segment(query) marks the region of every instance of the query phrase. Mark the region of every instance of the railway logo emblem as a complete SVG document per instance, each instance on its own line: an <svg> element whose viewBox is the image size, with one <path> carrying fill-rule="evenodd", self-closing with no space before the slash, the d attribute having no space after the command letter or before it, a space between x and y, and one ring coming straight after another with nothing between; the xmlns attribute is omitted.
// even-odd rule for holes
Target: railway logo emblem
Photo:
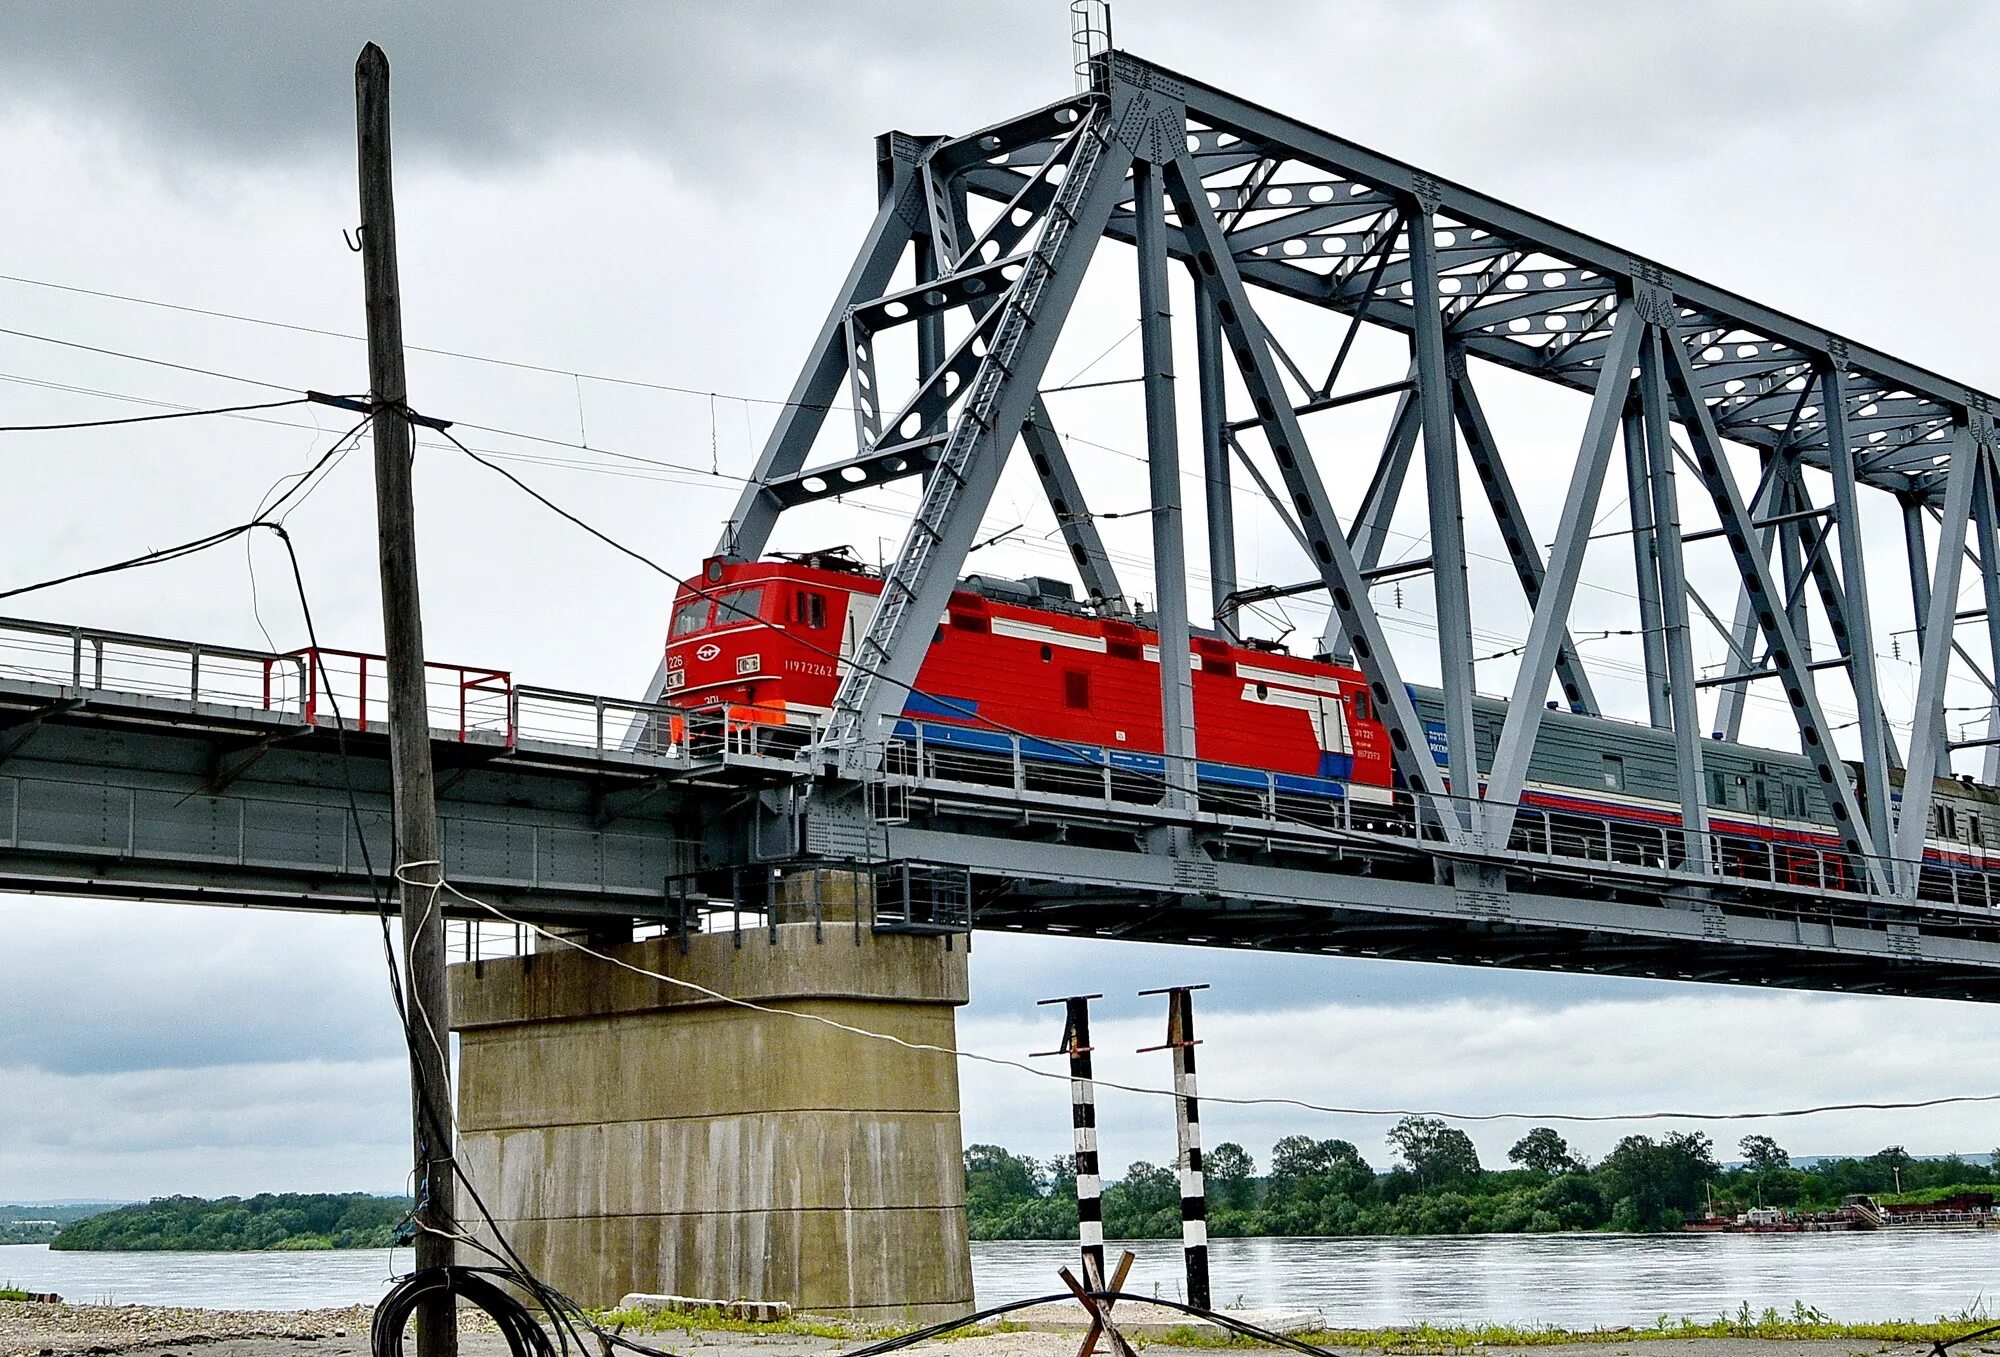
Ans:
<svg viewBox="0 0 2000 1357"><path fill-rule="evenodd" d="M719 646L713 643L705 643L698 647L695 653L698 659L705 662L714 660L719 657L721 651Z"/></svg>

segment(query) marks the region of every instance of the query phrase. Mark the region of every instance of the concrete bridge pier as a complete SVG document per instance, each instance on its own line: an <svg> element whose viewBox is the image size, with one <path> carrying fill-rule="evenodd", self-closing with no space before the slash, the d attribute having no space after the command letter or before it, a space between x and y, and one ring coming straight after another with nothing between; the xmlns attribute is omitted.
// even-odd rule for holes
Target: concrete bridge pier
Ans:
<svg viewBox="0 0 2000 1357"><path fill-rule="evenodd" d="M965 1217L958 1089L954 1061L794 1017L739 1008L570 950L555 950L453 968L453 1022L461 1037L459 1114L464 1165L514 1247L542 1277L588 1306L609 1305L630 1291L789 1301L800 1310L923 1323L970 1310L972 1289ZM618 944L607 950L639 967L691 981L728 996L947 1048L955 1044L955 1008L968 999L964 940L876 933L853 913L867 898L797 909L801 888L785 883L777 917L806 912L809 920L675 939Z"/></svg>

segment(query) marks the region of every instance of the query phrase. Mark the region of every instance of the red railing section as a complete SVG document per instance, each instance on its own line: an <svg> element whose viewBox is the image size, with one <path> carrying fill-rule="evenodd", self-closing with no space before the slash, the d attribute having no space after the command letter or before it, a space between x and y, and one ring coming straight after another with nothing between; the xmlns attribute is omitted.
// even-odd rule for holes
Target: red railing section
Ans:
<svg viewBox="0 0 2000 1357"><path fill-rule="evenodd" d="M308 724L319 725L323 702L328 718L338 706L339 716L357 730L366 731L386 718L388 701L387 660L381 655L320 647L297 650L285 658L304 661L305 671L301 713ZM508 671L433 662L426 663L426 685L430 725L435 729L454 729L461 743L479 734L499 734L508 749L515 747L518 736L513 678ZM270 702L270 673L266 670L266 703Z"/></svg>

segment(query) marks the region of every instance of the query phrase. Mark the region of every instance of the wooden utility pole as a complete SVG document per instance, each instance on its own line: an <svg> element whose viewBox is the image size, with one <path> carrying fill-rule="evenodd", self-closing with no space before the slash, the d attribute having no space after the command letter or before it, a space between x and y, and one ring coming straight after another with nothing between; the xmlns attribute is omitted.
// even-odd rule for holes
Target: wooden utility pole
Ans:
<svg viewBox="0 0 2000 1357"><path fill-rule="evenodd" d="M453 1263L455 1221L448 999L442 903L435 888L441 874L415 541L412 458L396 247L391 159L388 61L381 48L370 42L356 61L356 87L361 236L371 386L381 586L389 700L388 713L400 900L406 968L404 990L411 1044L416 1170L416 1265L419 1270ZM457 1357L455 1305L447 1294L423 1302L417 1313L418 1357Z"/></svg>

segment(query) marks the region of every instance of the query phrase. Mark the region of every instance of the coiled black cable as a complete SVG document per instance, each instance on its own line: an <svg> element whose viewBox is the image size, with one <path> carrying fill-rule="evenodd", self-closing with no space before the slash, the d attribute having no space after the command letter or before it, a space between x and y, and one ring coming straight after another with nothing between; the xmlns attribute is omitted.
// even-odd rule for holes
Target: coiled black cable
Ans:
<svg viewBox="0 0 2000 1357"><path fill-rule="evenodd" d="M452 1266L419 1270L399 1279L375 1309L370 1335L372 1357L404 1357L404 1337L408 1321L423 1301L439 1297L468 1301L492 1317L507 1341L512 1357L555 1357L550 1338L522 1302L493 1279L506 1276L502 1270Z"/></svg>

